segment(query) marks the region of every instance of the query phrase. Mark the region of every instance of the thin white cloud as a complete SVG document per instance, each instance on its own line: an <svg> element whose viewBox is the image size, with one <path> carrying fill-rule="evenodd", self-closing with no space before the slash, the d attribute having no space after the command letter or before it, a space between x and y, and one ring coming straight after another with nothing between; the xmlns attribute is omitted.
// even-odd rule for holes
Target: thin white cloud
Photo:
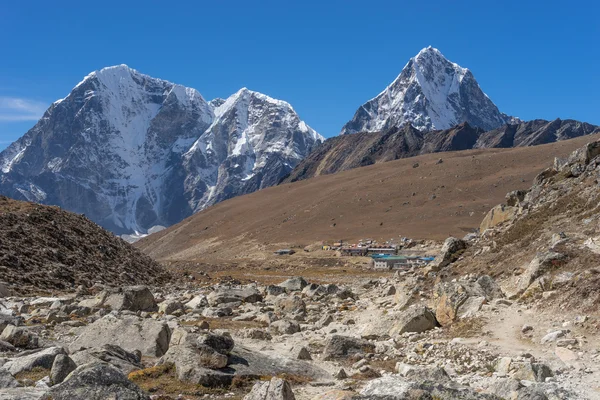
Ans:
<svg viewBox="0 0 600 400"><path fill-rule="evenodd" d="M23 98L9 97L0 96L0 121L35 121L39 119L47 109L48 105L42 102Z"/></svg>

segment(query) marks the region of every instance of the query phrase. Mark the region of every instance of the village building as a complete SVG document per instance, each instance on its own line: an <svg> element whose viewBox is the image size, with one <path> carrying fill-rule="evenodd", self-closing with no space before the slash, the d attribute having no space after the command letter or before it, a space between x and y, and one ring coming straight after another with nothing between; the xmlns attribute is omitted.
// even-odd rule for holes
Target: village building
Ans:
<svg viewBox="0 0 600 400"><path fill-rule="evenodd" d="M434 258L430 257L406 256L383 256L381 257L373 257L372 262L374 269L381 270L401 269L405 269L417 266L425 266Z"/></svg>
<svg viewBox="0 0 600 400"><path fill-rule="evenodd" d="M290 255L295 254L295 251L291 249L280 249L276 251L273 253L276 255Z"/></svg>
<svg viewBox="0 0 600 400"><path fill-rule="evenodd" d="M367 254L367 248L361 247L350 247L346 248L342 248L340 251L343 256L366 256Z"/></svg>
<svg viewBox="0 0 600 400"><path fill-rule="evenodd" d="M396 247L386 246L371 246L367 248L367 254L370 255L382 254L387 255L393 255L397 254L397 249Z"/></svg>

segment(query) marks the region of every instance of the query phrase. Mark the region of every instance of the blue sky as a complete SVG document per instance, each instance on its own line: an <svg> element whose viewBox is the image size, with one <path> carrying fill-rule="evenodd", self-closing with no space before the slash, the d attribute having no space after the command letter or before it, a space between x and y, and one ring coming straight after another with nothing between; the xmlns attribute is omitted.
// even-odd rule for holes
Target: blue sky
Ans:
<svg viewBox="0 0 600 400"><path fill-rule="evenodd" d="M51 102L65 96L89 72L106 66L124 63L144 73L198 89L206 99L228 96L244 86L290 102L305 121L325 136L335 135L361 104L378 94L397 76L410 57L428 45L436 46L449 59L471 70L483 89L503 112L526 119L572 118L600 125L600 8L596 1L436 1L420 2L390 1L268 1L99 1L39 1L0 3L0 149L26 132Z"/></svg>

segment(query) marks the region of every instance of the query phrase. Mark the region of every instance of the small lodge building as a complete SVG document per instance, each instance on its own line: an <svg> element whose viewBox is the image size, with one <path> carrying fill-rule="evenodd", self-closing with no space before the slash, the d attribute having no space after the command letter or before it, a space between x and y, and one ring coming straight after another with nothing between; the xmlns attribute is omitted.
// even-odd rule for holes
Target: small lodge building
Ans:
<svg viewBox="0 0 600 400"><path fill-rule="evenodd" d="M378 257L374 256L373 259L373 265L374 269L379 270L403 269L407 269L414 266L423 266L428 264L432 259L431 257L405 256L386 256Z"/></svg>
<svg viewBox="0 0 600 400"><path fill-rule="evenodd" d="M295 254L295 251L291 249L280 249L276 251L273 253L276 255L290 255Z"/></svg>
<svg viewBox="0 0 600 400"><path fill-rule="evenodd" d="M348 248L343 248L340 250L342 255L345 256L365 256L367 255L367 251L368 249L364 247L346 247Z"/></svg>
<svg viewBox="0 0 600 400"><path fill-rule="evenodd" d="M393 255L397 254L397 250L395 247L385 246L372 246L367 248L367 254L370 255L375 255L379 254L386 255Z"/></svg>

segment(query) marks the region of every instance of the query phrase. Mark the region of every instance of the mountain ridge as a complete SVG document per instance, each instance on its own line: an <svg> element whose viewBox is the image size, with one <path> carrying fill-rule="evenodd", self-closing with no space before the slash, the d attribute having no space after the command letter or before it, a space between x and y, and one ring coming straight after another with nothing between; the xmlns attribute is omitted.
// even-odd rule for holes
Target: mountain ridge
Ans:
<svg viewBox="0 0 600 400"><path fill-rule="evenodd" d="M579 121L556 119L552 121L536 120L504 125L488 132L472 126L465 122L449 129L423 132L407 123L401 127L393 127L380 132L363 132L336 136L328 139L309 154L282 182L287 183L310 178L325 174L332 174L350 169L393 160L431 153L438 153L471 149L520 147L539 145L596 133L600 133L600 127Z"/></svg>
<svg viewBox="0 0 600 400"><path fill-rule="evenodd" d="M500 112L496 106L481 89L470 70L448 60L439 50L429 46L410 59L395 80L376 96L358 108L354 116L342 129L340 134L379 131L401 126L408 122L419 130L424 131L448 129L463 122L489 131L516 119Z"/></svg>
<svg viewBox="0 0 600 400"><path fill-rule="evenodd" d="M123 64L92 72L76 85L68 96L53 103L34 127L0 154L0 193L18 199L62 206L68 210L86 214L96 222L116 233L144 233L153 226L173 224L197 211L226 198L256 190L275 184L284 176L323 138L299 118L289 103L243 88L226 99L217 99L207 102L197 90L145 75Z"/></svg>

